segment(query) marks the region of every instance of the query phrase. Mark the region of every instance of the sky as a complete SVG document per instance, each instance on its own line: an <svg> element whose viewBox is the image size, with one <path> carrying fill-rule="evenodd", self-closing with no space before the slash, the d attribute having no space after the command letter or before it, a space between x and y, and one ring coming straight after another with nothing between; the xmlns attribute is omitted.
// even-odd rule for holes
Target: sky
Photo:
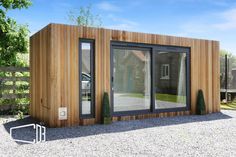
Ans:
<svg viewBox="0 0 236 157"><path fill-rule="evenodd" d="M9 11L8 15L16 19L16 21L22 24L27 24L29 27L31 36L45 26L50 23L74 24L68 18L69 11L77 12L82 5L84 7L92 4L92 13L100 15L102 22L102 27L123 30L139 32L151 33L167 35L188 37L215 40L220 41L220 48L236 54L236 0L101 0L32 0L33 5L26 10L24 9L20 10Z"/></svg>

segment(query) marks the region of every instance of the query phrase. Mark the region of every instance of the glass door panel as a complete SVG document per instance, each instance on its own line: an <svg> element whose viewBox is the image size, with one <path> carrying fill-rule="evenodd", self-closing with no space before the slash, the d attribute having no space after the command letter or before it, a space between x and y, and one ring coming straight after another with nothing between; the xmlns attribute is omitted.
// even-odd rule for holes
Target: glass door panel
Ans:
<svg viewBox="0 0 236 157"><path fill-rule="evenodd" d="M186 89L186 75L187 77L186 68L186 53L174 52L154 52L154 73L155 77L154 81L155 99L155 109L162 109L179 108L186 107L187 102L186 101L186 97L187 93Z"/></svg>
<svg viewBox="0 0 236 157"><path fill-rule="evenodd" d="M113 48L113 111L116 112L128 111L143 110L150 110L151 96L150 98L151 90L151 67L150 49L137 49L127 48L121 47L123 48Z"/></svg>

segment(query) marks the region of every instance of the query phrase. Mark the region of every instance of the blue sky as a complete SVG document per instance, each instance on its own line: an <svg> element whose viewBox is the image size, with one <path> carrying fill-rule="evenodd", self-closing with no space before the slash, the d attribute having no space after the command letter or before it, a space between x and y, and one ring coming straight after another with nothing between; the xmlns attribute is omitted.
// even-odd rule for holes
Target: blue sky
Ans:
<svg viewBox="0 0 236 157"><path fill-rule="evenodd" d="M70 10L76 11L82 6L87 6L91 3L94 14L100 14L103 23L103 27L117 29L150 33L188 37L209 39L221 41L221 49L225 49L236 54L236 0L106 0L102 1L96 0L33 0L33 5L28 10L14 11L10 11L8 15L15 18L20 24L28 24L32 35L33 34L49 23L59 23L72 24L68 19L68 14Z"/></svg>

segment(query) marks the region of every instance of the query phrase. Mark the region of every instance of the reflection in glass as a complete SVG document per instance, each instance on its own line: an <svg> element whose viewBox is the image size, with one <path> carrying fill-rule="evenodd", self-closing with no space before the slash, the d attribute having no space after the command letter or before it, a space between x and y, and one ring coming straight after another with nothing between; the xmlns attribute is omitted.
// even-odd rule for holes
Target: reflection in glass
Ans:
<svg viewBox="0 0 236 157"><path fill-rule="evenodd" d="M158 109L164 109L173 108L186 107L186 53L168 52L159 52L154 54L155 63L154 67L155 81L154 79L155 99L155 108Z"/></svg>
<svg viewBox="0 0 236 157"><path fill-rule="evenodd" d="M114 112L120 111L124 111L141 110L150 109L150 87L151 83L150 78L151 77L150 70L150 50L140 50L118 49L113 49L113 59L114 65L113 69L114 77L113 85L114 91Z"/></svg>
<svg viewBox="0 0 236 157"><path fill-rule="evenodd" d="M81 48L82 52L81 56L82 66L81 78L82 80L81 84L82 100L82 114L91 114L91 66L90 68L91 64L90 62L91 58L90 59L91 51L91 44L89 43L81 43Z"/></svg>

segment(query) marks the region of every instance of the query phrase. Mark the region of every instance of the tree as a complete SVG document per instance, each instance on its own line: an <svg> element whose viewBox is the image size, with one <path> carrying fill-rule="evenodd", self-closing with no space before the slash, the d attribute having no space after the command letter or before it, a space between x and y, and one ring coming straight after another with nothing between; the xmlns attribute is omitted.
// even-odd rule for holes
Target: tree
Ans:
<svg viewBox="0 0 236 157"><path fill-rule="evenodd" d="M99 27L103 24L102 23L100 16L97 14L98 15L94 15L92 12L92 6L90 5L86 7L80 7L79 14L78 16L75 12L71 11L70 10L68 17L69 15L69 20L79 26L84 26L95 27Z"/></svg>
<svg viewBox="0 0 236 157"><path fill-rule="evenodd" d="M20 25L13 19L7 16L7 14L8 10L17 9L27 8L31 5L31 1L29 0L0 0L0 66L20 66L24 65L24 61L23 63L19 58L21 53L22 54L28 53L28 43L29 43L28 39L29 31L27 26L25 25Z"/></svg>

